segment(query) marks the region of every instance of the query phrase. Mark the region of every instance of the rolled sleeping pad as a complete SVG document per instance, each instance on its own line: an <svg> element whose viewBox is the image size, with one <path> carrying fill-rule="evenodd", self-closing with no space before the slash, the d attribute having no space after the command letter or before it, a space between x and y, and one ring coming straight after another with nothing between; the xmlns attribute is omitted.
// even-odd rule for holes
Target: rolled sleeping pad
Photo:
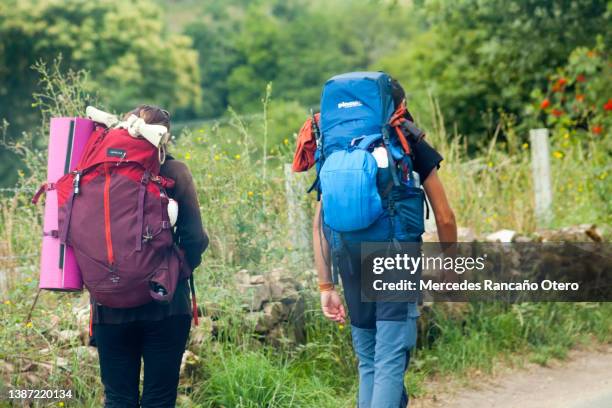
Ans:
<svg viewBox="0 0 612 408"><path fill-rule="evenodd" d="M61 244L57 233L58 229L58 208L57 191L49 188L46 193L44 216L39 288L43 289L63 291L79 291L83 289L82 276L72 248ZM94 129L94 122L87 119L71 117L51 118L47 171L47 183L54 183L64 175L75 169L83 153L86 144Z"/></svg>

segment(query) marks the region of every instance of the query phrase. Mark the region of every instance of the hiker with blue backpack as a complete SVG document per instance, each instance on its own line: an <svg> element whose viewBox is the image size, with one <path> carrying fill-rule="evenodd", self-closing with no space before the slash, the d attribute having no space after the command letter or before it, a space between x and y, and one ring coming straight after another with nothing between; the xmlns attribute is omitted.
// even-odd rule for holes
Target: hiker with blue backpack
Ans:
<svg viewBox="0 0 612 408"><path fill-rule="evenodd" d="M423 139L424 133L416 127L406 108L404 90L398 82L383 72L356 72L336 76L327 81L322 92L320 113L307 121L300 132L293 167L293 171L304 171L313 166L317 168L317 177L312 189L316 189L319 200L316 207L313 223L313 247L319 283L322 312L330 320L343 324L348 317L341 296L336 289L336 273L340 275L349 316L354 349L358 360L359 382L358 408L395 408L408 406L408 395L404 386L404 376L409 364L411 349L416 345L418 309L416 302L362 301L361 268L361 243L366 242L422 242L426 196L435 216L440 243L455 243L457 238L455 218L437 173L442 157Z"/></svg>
<svg viewBox="0 0 612 408"><path fill-rule="evenodd" d="M155 106L141 105L121 119L90 107L86 113L96 124L77 167L54 184L58 194L59 220L59 237L63 245L68 245L74 249L85 285L90 293L90 336L98 349L100 369L105 396L105 407L175 407L180 366L190 330L192 316L197 325L197 311L192 271L199 266L208 243L208 238L203 228L195 186L190 172L186 165L166 154L170 125L169 113ZM139 393L141 362L144 362L144 380L141 397Z"/></svg>

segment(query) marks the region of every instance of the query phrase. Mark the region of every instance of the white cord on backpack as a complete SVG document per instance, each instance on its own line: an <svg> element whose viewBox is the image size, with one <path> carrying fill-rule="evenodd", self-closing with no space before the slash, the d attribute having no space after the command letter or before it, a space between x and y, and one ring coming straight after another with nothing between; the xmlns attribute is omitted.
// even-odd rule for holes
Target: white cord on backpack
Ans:
<svg viewBox="0 0 612 408"><path fill-rule="evenodd" d="M158 150L158 159L160 164L164 164L166 157L166 150L165 146L170 138L170 134L164 125L147 124L143 119L132 114L124 121L120 121L117 116L98 109L89 105L86 109L86 116L92 121L103 124L109 128L122 128L127 129L129 134L133 137L142 137L155 146Z"/></svg>
<svg viewBox="0 0 612 408"><path fill-rule="evenodd" d="M105 125L110 128L122 128L127 129L130 135L134 137L142 137L158 148L162 145L167 143L170 137L168 130L164 125L148 124L142 119L132 114L124 121L119 121L117 116L100 110L88 105L86 109L86 116L91 120Z"/></svg>

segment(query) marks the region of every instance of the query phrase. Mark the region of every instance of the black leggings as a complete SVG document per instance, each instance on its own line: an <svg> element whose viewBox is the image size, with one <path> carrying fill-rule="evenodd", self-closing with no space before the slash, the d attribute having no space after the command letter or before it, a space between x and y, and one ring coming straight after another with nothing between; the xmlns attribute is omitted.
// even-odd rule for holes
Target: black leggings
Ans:
<svg viewBox="0 0 612 408"><path fill-rule="evenodd" d="M94 324L94 337L98 348L101 376L105 391L105 408L120 408L139 407L139 387L141 360L144 359L144 380L142 397L140 403L143 408L162 407L174 407L176 403L180 364L186 345L191 323L191 315L175 315L159 321L137 321L119 324Z"/></svg>

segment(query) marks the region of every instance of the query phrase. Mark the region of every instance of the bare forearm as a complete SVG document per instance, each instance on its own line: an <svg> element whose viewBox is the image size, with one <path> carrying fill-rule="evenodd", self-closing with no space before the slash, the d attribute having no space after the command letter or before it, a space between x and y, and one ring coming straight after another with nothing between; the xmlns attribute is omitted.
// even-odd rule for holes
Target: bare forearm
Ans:
<svg viewBox="0 0 612 408"><path fill-rule="evenodd" d="M320 218L320 203L318 203L315 212L313 223L313 248L315 264L319 283L327 283L332 282L332 277L330 263L330 252L328 243L323 233Z"/></svg>
<svg viewBox="0 0 612 408"><path fill-rule="evenodd" d="M454 215L451 210L444 218L440 217L436 217L436 221L438 237L442 247L444 251L447 255L454 255L456 252L457 232L457 228L456 221Z"/></svg>

